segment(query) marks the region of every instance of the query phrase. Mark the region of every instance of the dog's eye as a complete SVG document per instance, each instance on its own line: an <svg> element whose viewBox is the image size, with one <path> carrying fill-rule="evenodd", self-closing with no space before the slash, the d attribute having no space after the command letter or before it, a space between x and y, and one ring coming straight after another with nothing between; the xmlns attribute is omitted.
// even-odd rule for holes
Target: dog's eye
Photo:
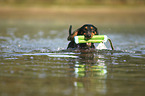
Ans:
<svg viewBox="0 0 145 96"><path fill-rule="evenodd" d="M90 28L93 29L93 27Z"/></svg>
<svg viewBox="0 0 145 96"><path fill-rule="evenodd" d="M88 27L85 27L85 29L88 29Z"/></svg>

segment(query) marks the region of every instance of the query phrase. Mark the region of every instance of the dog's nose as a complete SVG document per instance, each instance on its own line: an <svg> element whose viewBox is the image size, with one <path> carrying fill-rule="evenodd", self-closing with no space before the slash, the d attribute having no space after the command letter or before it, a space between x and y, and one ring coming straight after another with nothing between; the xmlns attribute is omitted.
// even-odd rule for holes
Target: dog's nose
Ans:
<svg viewBox="0 0 145 96"><path fill-rule="evenodd" d="M91 34L87 34L86 38L87 37L90 38L91 36Z"/></svg>

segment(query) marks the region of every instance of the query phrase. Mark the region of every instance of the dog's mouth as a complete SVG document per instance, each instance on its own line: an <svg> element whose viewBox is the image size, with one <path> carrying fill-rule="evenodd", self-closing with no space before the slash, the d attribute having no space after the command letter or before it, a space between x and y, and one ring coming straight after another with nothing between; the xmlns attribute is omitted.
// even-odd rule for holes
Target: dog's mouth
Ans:
<svg viewBox="0 0 145 96"><path fill-rule="evenodd" d="M91 35L87 35L86 37L85 35L85 40L88 40L92 38L92 36ZM91 46L91 43L90 44L89 42L85 44L89 47Z"/></svg>
<svg viewBox="0 0 145 96"><path fill-rule="evenodd" d="M92 38L93 36L93 34L85 34L84 37L85 35L85 40L88 40ZM91 45L91 43L86 43L86 44L89 48Z"/></svg>
<svg viewBox="0 0 145 96"><path fill-rule="evenodd" d="M91 43L86 43L86 44L89 48L91 45Z"/></svg>

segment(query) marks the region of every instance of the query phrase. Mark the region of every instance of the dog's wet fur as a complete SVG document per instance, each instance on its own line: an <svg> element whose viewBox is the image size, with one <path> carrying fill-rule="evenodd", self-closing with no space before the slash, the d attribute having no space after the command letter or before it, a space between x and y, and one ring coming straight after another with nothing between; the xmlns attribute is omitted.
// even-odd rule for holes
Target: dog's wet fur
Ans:
<svg viewBox="0 0 145 96"><path fill-rule="evenodd" d="M99 35L98 29L93 25L91 24L86 24L84 25L72 33L68 36L67 40L71 42L69 43L67 49L95 49L94 43L84 43L76 44L74 41L74 36L83 35L84 35L85 39L87 39L87 40L92 38L94 34L95 35Z"/></svg>

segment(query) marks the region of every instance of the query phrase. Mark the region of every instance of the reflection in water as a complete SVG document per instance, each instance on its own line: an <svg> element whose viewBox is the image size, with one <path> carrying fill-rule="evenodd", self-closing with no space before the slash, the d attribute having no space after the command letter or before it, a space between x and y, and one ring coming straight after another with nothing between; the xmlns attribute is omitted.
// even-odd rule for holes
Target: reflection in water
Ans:
<svg viewBox="0 0 145 96"><path fill-rule="evenodd" d="M84 57L80 58L83 59L79 61L81 62L77 61L75 62L75 66L74 66L76 77L75 75L76 79L78 77L84 76L82 77L87 77L88 74L86 73L92 72L96 73L91 75L94 77L99 75L103 75L108 72L107 71L106 69L108 68L105 66L105 61L103 59L103 55L97 55L99 56L94 58L94 56L94 54L90 54L92 55L93 55L93 56L89 56L87 53L87 55L89 59L84 59ZM91 57L93 58L90 58Z"/></svg>
<svg viewBox="0 0 145 96"><path fill-rule="evenodd" d="M74 85L76 90L74 91L78 92L81 91L77 88L83 88L84 90L84 92L87 85L88 87L92 85L92 84L96 84L97 82L97 87L96 91L102 94L105 94L107 90L106 87L106 82L105 80L107 76L107 67L105 63L104 56L105 55L99 55L98 53L97 57L94 53L81 53L79 56L80 58L74 62L73 69L74 67L74 73L76 80L74 80ZM96 80L90 79L88 78L96 78ZM83 79L85 80L82 80Z"/></svg>

